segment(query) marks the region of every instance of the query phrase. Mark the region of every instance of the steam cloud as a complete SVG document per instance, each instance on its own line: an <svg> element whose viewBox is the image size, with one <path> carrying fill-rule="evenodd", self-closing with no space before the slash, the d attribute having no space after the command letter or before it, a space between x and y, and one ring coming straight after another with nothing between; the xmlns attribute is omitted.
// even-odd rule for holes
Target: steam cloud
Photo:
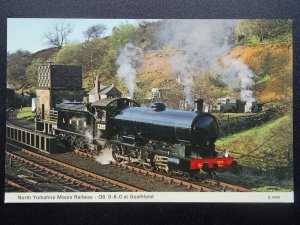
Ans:
<svg viewBox="0 0 300 225"><path fill-rule="evenodd" d="M192 92L193 74L206 71L217 73L228 86L232 88L241 88L241 100L246 101L254 101L251 88L254 83L252 79L254 76L253 72L244 64L242 60L232 58L228 54L232 46L230 38L233 31L237 23L237 20L165 20L162 26L157 32L156 39L157 45L163 44L173 50L170 55L170 64L173 71L179 74L178 82L184 86L184 92L187 104L192 107L193 103ZM133 45L132 43L128 43L121 49L116 62L119 67L117 71L118 77L125 82L129 89L130 97L133 98L134 92L135 80L138 70L139 63L143 56L142 49ZM142 19L139 24L145 24Z"/></svg>
<svg viewBox="0 0 300 225"><path fill-rule="evenodd" d="M103 165L110 164L110 163L115 161L112 156L112 150L108 148L106 148L102 150L100 154L96 159L96 161Z"/></svg>
<svg viewBox="0 0 300 225"><path fill-rule="evenodd" d="M222 58L226 68L221 68L219 72L223 75L223 79L227 84L230 88L240 87L241 89L240 97L242 101L255 101L255 100L252 94L251 88L254 84L253 78L254 76L253 71L249 69L247 65L244 64L242 60L238 59L234 59L228 56Z"/></svg>
<svg viewBox="0 0 300 225"><path fill-rule="evenodd" d="M241 100L255 100L252 96L252 91L248 89L254 84L252 79L254 75L252 71L240 60L231 58L228 54L232 47L229 38L236 24L236 20L167 20L158 33L157 38L158 42L163 43L167 43L171 48L176 50L175 54L172 53L170 60L171 67L175 73L179 73L180 78L179 81L184 87L184 91L187 102L191 107L193 103L192 98L191 87L193 83L192 75L196 72L208 71L215 72L221 76L224 82L231 86L233 80L237 87L241 87ZM221 58L225 64L224 66L220 65Z"/></svg>
<svg viewBox="0 0 300 225"><path fill-rule="evenodd" d="M134 94L135 80L135 78L138 72L137 68L140 61L143 57L143 53L142 49L138 47L133 45L132 43L127 43L121 50L116 62L119 67L117 71L117 75L120 79L124 81L127 86L129 91L130 97L132 99Z"/></svg>

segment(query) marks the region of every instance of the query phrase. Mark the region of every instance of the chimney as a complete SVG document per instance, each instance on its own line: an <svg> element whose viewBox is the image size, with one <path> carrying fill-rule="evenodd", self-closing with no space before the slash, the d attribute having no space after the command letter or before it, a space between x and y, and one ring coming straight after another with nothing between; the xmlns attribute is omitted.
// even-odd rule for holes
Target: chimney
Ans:
<svg viewBox="0 0 300 225"><path fill-rule="evenodd" d="M95 89L94 98L94 102L98 101L99 99L100 101L99 93L100 89L100 85L99 78L97 75L95 81L95 86L94 91Z"/></svg>
<svg viewBox="0 0 300 225"><path fill-rule="evenodd" d="M194 101L194 105L195 109L194 108L195 113L199 113L198 114L203 112L203 104L204 100L202 99L197 99Z"/></svg>

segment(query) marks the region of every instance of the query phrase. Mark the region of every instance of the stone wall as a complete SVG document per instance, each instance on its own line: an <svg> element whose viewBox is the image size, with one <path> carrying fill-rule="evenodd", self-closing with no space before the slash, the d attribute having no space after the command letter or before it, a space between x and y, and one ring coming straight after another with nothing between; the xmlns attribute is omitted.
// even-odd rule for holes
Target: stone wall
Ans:
<svg viewBox="0 0 300 225"><path fill-rule="evenodd" d="M51 99L50 90L48 89L36 89L37 101L37 109L36 107L37 113L41 115L42 108L42 104L44 104L44 108L45 112L48 112L51 108Z"/></svg>
<svg viewBox="0 0 300 225"><path fill-rule="evenodd" d="M37 113L41 115L42 108L42 104L44 104L45 115L47 115L49 111L50 110L54 108L55 110L56 105L65 101L69 101L74 102L74 101L81 102L83 101L84 90L72 90L44 89L38 89L36 90L37 98Z"/></svg>
<svg viewBox="0 0 300 225"><path fill-rule="evenodd" d="M37 112L41 117L42 107L43 104L46 117L51 109L55 109L56 105L65 101L69 101L74 102L74 101L81 102L83 101L84 92L82 88L82 67L74 65L54 65L50 64L41 66L38 69L38 89L36 90L37 100Z"/></svg>

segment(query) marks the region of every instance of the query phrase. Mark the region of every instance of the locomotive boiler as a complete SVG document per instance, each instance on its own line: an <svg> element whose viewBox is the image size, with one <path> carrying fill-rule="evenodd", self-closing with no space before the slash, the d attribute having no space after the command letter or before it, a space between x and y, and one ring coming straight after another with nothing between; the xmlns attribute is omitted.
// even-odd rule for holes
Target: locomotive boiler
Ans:
<svg viewBox="0 0 300 225"><path fill-rule="evenodd" d="M216 169L230 166L235 163L232 157L218 156L214 144L218 137L219 122L214 116L208 113L203 113L203 100L200 99L195 101L195 111L184 111L167 109L164 103L160 102L153 103L151 107L141 107L138 103L133 100L125 98L119 98L115 99L101 99L96 102L87 104L73 103L63 103L57 105L57 127L54 133L72 147L92 151L100 151L105 148L110 148L114 159L119 162L123 161L129 163L134 163L140 165L149 170L159 169L170 172L194 174L200 171L205 171L210 173Z"/></svg>
<svg viewBox="0 0 300 225"><path fill-rule="evenodd" d="M210 114L202 113L203 100L196 100L197 110L193 112L166 109L165 103L160 102L156 102L152 104L151 108L143 107L127 108L118 113L113 119L117 133L121 134L124 142L127 142L126 136L128 139L128 143L133 144L136 140L139 141L151 143L153 147L159 145L159 149L170 144L171 148L167 150L172 152L172 148L177 149L176 144L182 146L183 150L176 153L181 156L196 156L194 157L205 156L212 157L216 156L214 145L218 135L218 122L216 118Z"/></svg>

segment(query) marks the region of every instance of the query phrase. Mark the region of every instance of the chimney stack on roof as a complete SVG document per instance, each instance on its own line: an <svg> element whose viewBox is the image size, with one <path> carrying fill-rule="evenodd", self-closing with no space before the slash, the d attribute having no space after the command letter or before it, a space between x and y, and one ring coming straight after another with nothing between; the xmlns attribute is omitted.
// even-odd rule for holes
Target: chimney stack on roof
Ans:
<svg viewBox="0 0 300 225"><path fill-rule="evenodd" d="M100 100L99 91L100 93L100 83L99 78L100 77L96 76L95 83L95 91L94 98L94 102Z"/></svg>

